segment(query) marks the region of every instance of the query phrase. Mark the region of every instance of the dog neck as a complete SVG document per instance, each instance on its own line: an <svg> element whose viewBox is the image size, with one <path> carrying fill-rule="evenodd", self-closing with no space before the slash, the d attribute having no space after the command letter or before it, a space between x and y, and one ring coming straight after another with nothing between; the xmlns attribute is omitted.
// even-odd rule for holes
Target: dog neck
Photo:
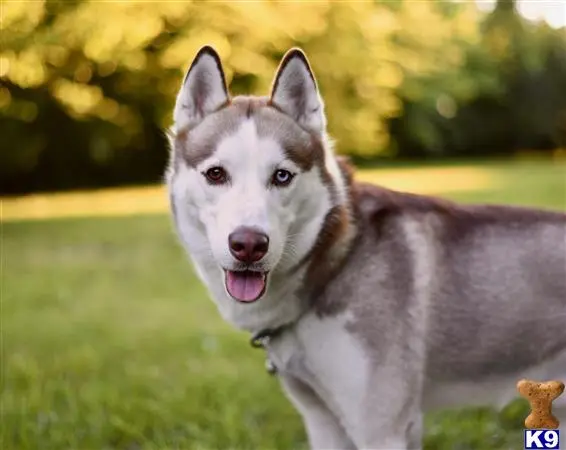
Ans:
<svg viewBox="0 0 566 450"><path fill-rule="evenodd" d="M337 175L332 176L337 181L335 185L334 200L334 205L327 213L318 236L317 240L310 253L305 279L303 286L303 290L313 303L332 277L344 264L358 234L357 215L353 198L353 168L345 158L333 158L339 171L339 179Z"/></svg>

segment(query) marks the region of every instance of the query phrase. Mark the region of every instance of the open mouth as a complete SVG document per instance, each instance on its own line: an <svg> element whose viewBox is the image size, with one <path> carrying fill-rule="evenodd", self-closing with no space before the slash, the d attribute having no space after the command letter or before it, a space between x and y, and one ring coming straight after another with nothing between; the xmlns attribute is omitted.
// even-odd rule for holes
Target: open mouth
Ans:
<svg viewBox="0 0 566 450"><path fill-rule="evenodd" d="M240 271L233 271L225 270L225 284L227 292L237 301L247 303L251 303L259 299L265 291L267 279L267 272L261 272L248 270Z"/></svg>

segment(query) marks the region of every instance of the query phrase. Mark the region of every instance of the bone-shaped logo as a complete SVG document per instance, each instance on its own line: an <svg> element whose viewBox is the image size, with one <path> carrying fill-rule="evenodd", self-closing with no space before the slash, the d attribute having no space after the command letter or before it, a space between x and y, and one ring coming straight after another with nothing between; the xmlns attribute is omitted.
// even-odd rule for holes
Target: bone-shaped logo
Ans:
<svg viewBox="0 0 566 450"><path fill-rule="evenodd" d="M517 384L517 388L520 394L527 399L530 405L531 412L524 421L526 429L558 429L559 423L556 417L552 415L552 402L562 394L565 388L564 382L558 381L540 382L522 379Z"/></svg>

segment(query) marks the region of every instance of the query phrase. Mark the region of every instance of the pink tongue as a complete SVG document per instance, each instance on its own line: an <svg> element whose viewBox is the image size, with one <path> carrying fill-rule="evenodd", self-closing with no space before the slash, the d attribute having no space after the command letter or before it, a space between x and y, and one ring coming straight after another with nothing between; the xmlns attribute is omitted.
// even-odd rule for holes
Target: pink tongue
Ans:
<svg viewBox="0 0 566 450"><path fill-rule="evenodd" d="M227 271L225 283L228 293L238 301L247 302L252 302L258 299L262 293L265 287L265 274L259 272L247 271L238 271L240 272Z"/></svg>

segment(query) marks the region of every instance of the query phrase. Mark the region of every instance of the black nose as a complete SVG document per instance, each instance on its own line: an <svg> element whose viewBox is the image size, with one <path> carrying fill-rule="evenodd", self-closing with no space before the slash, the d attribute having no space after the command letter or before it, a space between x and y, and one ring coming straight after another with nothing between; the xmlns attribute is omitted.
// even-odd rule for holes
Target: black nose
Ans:
<svg viewBox="0 0 566 450"><path fill-rule="evenodd" d="M230 252L237 259L246 263L250 263L258 261L264 257L268 250L269 244L269 239L267 235L249 227L239 227L233 232L228 237Z"/></svg>

